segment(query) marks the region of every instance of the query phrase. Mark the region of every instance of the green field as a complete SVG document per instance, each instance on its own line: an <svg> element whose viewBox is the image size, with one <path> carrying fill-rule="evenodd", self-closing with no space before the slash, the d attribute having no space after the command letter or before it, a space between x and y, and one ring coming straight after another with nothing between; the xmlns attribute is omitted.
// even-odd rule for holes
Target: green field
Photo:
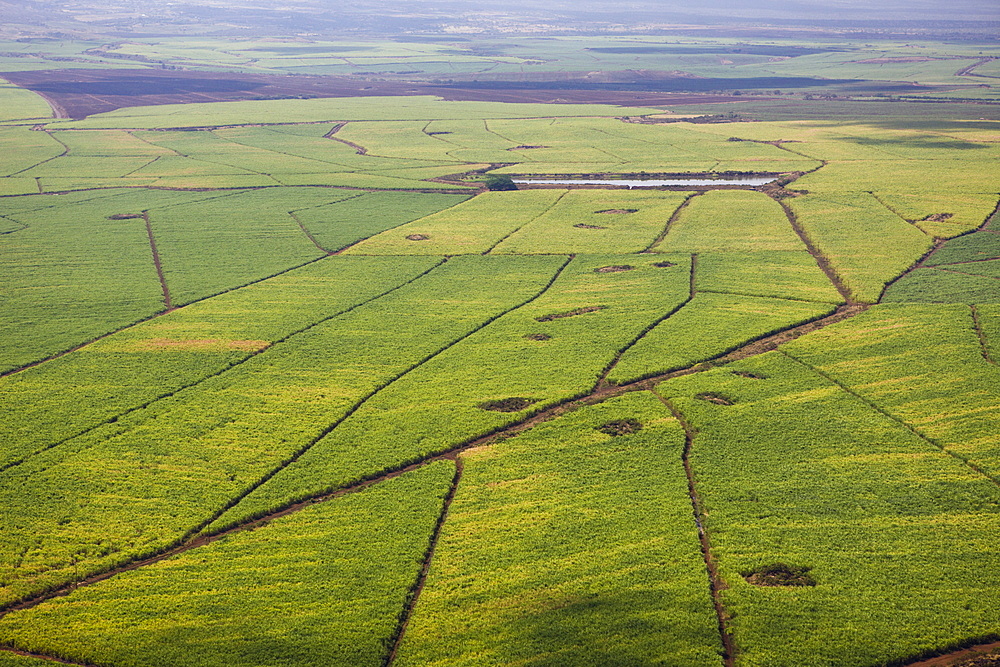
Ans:
<svg viewBox="0 0 1000 667"><path fill-rule="evenodd" d="M950 652L1000 638L1000 432L995 415L1000 398L1000 119L996 45L967 35L931 38L915 20L910 34L798 33L792 23L765 36L705 26L640 33L530 32L492 13L475 16L477 31L426 32L430 5L400 37L330 37L321 31L223 37L144 17L164 34L122 31L77 39L84 5L74 5L48 39L23 24L0 30L0 72L46 74L38 93L0 81L0 666L161 667L486 666L559 667L899 667L945 653L941 667L969 667ZM768 185L642 187L521 186L507 191L496 176L729 178L766 173ZM123 70L150 76L141 100L101 80ZM74 93L119 108L85 117L72 113ZM303 90L269 98L245 75ZM220 91L240 93L235 101L204 101ZM338 85L335 98L307 92Z"/></svg>

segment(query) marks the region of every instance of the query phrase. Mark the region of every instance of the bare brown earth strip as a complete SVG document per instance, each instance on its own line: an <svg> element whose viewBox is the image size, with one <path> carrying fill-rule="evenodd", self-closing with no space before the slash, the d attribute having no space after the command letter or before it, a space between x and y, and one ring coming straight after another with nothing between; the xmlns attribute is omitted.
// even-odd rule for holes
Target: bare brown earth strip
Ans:
<svg viewBox="0 0 1000 667"><path fill-rule="evenodd" d="M988 343L985 333L982 327L977 306L973 304L970 307L973 324L981 349L981 353L985 361L996 366L997 363L991 356L989 352Z"/></svg>
<svg viewBox="0 0 1000 667"><path fill-rule="evenodd" d="M55 589L10 605L0 611L0 618L9 612L34 606L48 599L69 594L77 588L109 578L121 572L130 571L205 544L230 534L260 526L273 519L293 513L313 504L333 499L395 477L438 460L454 458L463 451L477 447L485 446L516 435L583 406L596 404L631 391L651 390L655 385L669 379L704 371L714 367L774 350L780 344L863 312L868 306L864 304L842 305L834 314L760 339L714 359L699 363L693 366L620 386L602 386L581 397L569 400L539 411L514 424L397 468L380 471L332 492L318 495L280 508L268 514L210 535L197 535L225 510L192 531L191 536L159 553Z"/></svg>
<svg viewBox="0 0 1000 667"><path fill-rule="evenodd" d="M315 246L320 250L324 252L328 255L333 255L334 253L321 245L313 235L306 227L300 218L296 214L295 212L290 211L289 214L298 225L301 230L313 244Z"/></svg>
<svg viewBox="0 0 1000 667"><path fill-rule="evenodd" d="M162 399L168 398L184 390L198 385L210 379L228 372L279 343L283 343L295 336L333 319L341 316L385 296L422 278L445 262L446 258L416 276L386 291L315 322L264 345L253 348L250 354L244 358L233 362L224 368L195 382L185 385L156 397L144 403L117 414L97 424L42 448L19 459L0 466L0 473L20 465L34 456L58 446L75 438L82 436L132 413L145 409Z"/></svg>
<svg viewBox="0 0 1000 667"><path fill-rule="evenodd" d="M165 309L164 313L174 310L172 304L168 285L163 272L162 266L149 216L148 210L142 212L141 216L144 220L153 260L161 287Z"/></svg>
<svg viewBox="0 0 1000 667"><path fill-rule="evenodd" d="M723 647L722 657L725 667L731 667L735 665L736 648L734 640L728 629L729 616L723 605L721 594L728 587L719 574L717 565L711 551L711 543L704 525L705 514L697 489L694 473L690 461L690 456L697 431L677 408L664 397L653 391L654 395L666 406L685 430L685 443L682 455L682 462L688 482L688 490L693 512L694 521L697 527L701 549L709 581L709 586L717 618L720 637Z"/></svg>
<svg viewBox="0 0 1000 667"><path fill-rule="evenodd" d="M143 69L81 69L10 72L0 75L15 84L42 95L49 103L58 117L80 118L121 108L153 105L244 100L432 95L455 101L525 102L532 103L586 103L628 106L658 106L738 101L743 98L724 95L646 92L640 91L540 90L494 90L464 89L418 82L374 80L358 76L325 76L257 74L237 72L211 72Z"/></svg>
<svg viewBox="0 0 1000 667"><path fill-rule="evenodd" d="M641 252L646 253L652 253L656 247L663 242L672 227L679 218L682 212L689 204L694 197L704 194L705 190L690 193L673 213L670 217L661 233Z"/></svg>
<svg viewBox="0 0 1000 667"><path fill-rule="evenodd" d="M955 76L969 76L987 78L998 78L984 75L972 73L974 69L980 66L997 59L994 57L985 57L967 66L962 68L955 73Z"/></svg>
<svg viewBox="0 0 1000 667"><path fill-rule="evenodd" d="M90 663L79 662L70 660L55 656L26 651L8 646L0 645L0 651L29 658L44 660L59 664L72 665L79 667L98 667Z"/></svg>
<svg viewBox="0 0 1000 667"><path fill-rule="evenodd" d="M982 643L978 645L958 650L931 658L902 663L906 667L950 667L962 665L967 663L976 664L971 662L976 658L987 656L1000 656L1000 641L992 641L988 638L986 643Z"/></svg>
<svg viewBox="0 0 1000 667"><path fill-rule="evenodd" d="M404 609L400 615L398 627L390 643L391 647L382 665L387 667L393 663L404 636L414 609L425 584L432 562L441 531L447 519L450 507L462 478L464 464L460 457L454 456L455 474L451 485L443 503L441 513L433 531L419 574L408 596Z"/></svg>
<svg viewBox="0 0 1000 667"><path fill-rule="evenodd" d="M354 148L358 155L367 155L367 149L362 146L338 137L334 136L340 130L348 124L345 122L339 122L334 125L329 132L324 135L324 138L331 139L351 147Z"/></svg>
<svg viewBox="0 0 1000 667"><path fill-rule="evenodd" d="M788 205L777 196L771 195L774 200L782 207L791 226L828 278L848 304L856 303L851 294L849 289L843 282L829 261L813 243L797 219L795 214Z"/></svg>

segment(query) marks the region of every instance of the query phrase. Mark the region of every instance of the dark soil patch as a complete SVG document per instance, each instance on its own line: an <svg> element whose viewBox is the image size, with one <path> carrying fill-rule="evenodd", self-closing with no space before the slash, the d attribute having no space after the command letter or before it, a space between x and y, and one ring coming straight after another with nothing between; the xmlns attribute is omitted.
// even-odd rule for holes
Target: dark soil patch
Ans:
<svg viewBox="0 0 1000 667"><path fill-rule="evenodd" d="M659 268L667 268L676 266L676 264L672 262L668 261L662 261L660 262L655 262L652 266Z"/></svg>
<svg viewBox="0 0 1000 667"><path fill-rule="evenodd" d="M538 399L532 399L520 397L508 397L510 398L498 399L484 402L479 404L478 407L485 410L510 413L523 410L537 402Z"/></svg>
<svg viewBox="0 0 1000 667"><path fill-rule="evenodd" d="M597 268L594 271L597 273L609 273L629 271L634 269L636 267L629 265L611 265L613 266L608 266Z"/></svg>
<svg viewBox="0 0 1000 667"><path fill-rule="evenodd" d="M619 436L631 434L641 430L642 424L638 421L631 418L611 421L595 428L603 433L613 436Z"/></svg>
<svg viewBox="0 0 1000 667"><path fill-rule="evenodd" d="M540 317L534 319L539 322L546 322L568 317L594 312L605 309L607 306L590 306L559 313L550 314Z"/></svg>
<svg viewBox="0 0 1000 667"><path fill-rule="evenodd" d="M595 213L604 214L629 214L634 213L638 211L638 209L608 209L604 210L595 211Z"/></svg>
<svg viewBox="0 0 1000 667"><path fill-rule="evenodd" d="M984 656L980 656L964 661L957 663L955 667L1000 667L1000 653L993 653L995 654Z"/></svg>
<svg viewBox="0 0 1000 667"><path fill-rule="evenodd" d="M142 214L114 214L108 217L109 220L121 220L138 219L142 219Z"/></svg>
<svg viewBox="0 0 1000 667"><path fill-rule="evenodd" d="M427 132L428 136L448 135L453 133L449 131L448 131L435 131L431 132Z"/></svg>
<svg viewBox="0 0 1000 667"><path fill-rule="evenodd" d="M506 149L510 151L523 150L528 150L548 148L548 146L540 145L521 145L514 147Z"/></svg>
<svg viewBox="0 0 1000 667"><path fill-rule="evenodd" d="M731 371L732 374L738 376L753 379L766 379L765 376L745 371Z"/></svg>
<svg viewBox="0 0 1000 667"><path fill-rule="evenodd" d="M607 229L607 227L600 226L594 225L590 225L582 223L573 225L575 228L586 229Z"/></svg>
<svg viewBox="0 0 1000 667"><path fill-rule="evenodd" d="M67 117L78 118L126 107L216 101L386 96L438 95L448 100L467 101L615 104L625 106L654 106L739 101L744 98L725 95L695 95L640 91L514 89L498 90L464 90L459 87L398 81L380 81L361 76L307 76L165 70L107 69L82 69L5 72L2 78L41 94L66 111Z"/></svg>
<svg viewBox="0 0 1000 667"><path fill-rule="evenodd" d="M695 398L720 405L730 406L734 404L732 400L719 394L712 392L705 392L696 395Z"/></svg>
<svg viewBox="0 0 1000 667"><path fill-rule="evenodd" d="M412 241L418 241L427 240L431 237L423 234L412 234L407 236L406 235L406 239Z"/></svg>
<svg viewBox="0 0 1000 667"><path fill-rule="evenodd" d="M526 339L536 341L547 341L551 339L551 337L549 334L541 333L533 333L525 336Z"/></svg>
<svg viewBox="0 0 1000 667"><path fill-rule="evenodd" d="M921 221L942 222L949 220L953 217L953 213L939 213L935 214L929 215L921 219Z"/></svg>
<svg viewBox="0 0 1000 667"><path fill-rule="evenodd" d="M740 574L751 584L759 586L816 586L816 581L807 573L813 568L809 566L794 566L779 562L757 568Z"/></svg>

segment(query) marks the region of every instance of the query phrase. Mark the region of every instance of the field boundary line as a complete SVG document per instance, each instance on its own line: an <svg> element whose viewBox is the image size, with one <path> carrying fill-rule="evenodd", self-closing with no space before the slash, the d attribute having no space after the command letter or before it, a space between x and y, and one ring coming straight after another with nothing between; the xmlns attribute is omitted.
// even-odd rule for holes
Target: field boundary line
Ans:
<svg viewBox="0 0 1000 667"><path fill-rule="evenodd" d="M992 232L985 228L1000 215L1000 199L997 204L980 225L973 229L968 230L948 239L940 238L935 239L932 247L907 269L885 284L880 294L878 302L881 303L890 288L901 279L919 268L937 268L944 265L926 265L926 261L950 241L979 232Z"/></svg>
<svg viewBox="0 0 1000 667"><path fill-rule="evenodd" d="M293 337L384 297L393 292L417 281L445 263L446 257L419 274L381 293L307 325L271 342L267 345L257 350L221 369L196 381L154 398L142 404L124 411L99 423L24 456L17 460L0 465L0 474L21 464L40 454L116 421L134 412L145 409L164 399L171 397L183 391L197 386L211 379L222 375L271 349L276 345L286 342Z"/></svg>
<svg viewBox="0 0 1000 667"><path fill-rule="evenodd" d="M930 267L923 267L940 271L972 277L982 278L994 280L1000 280L1000 277L968 273L954 269L946 268L947 265L937 265Z"/></svg>
<svg viewBox="0 0 1000 667"><path fill-rule="evenodd" d="M19 649L10 645L4 644L0 646L0 652L9 653L29 658L33 658L52 662L57 664L72 665L79 667L99 667L91 663L76 661L49 654L35 652Z"/></svg>
<svg viewBox="0 0 1000 667"><path fill-rule="evenodd" d="M688 296L665 314L657 318L641 331L634 338L618 351L602 372L594 389L607 384L607 377L618 364L626 352L633 347L660 324L669 319L692 301L696 294L696 276L698 253L692 253L690 257L689 284Z"/></svg>
<svg viewBox="0 0 1000 667"><path fill-rule="evenodd" d="M877 202L887 210L897 217L920 231L924 234L936 240L938 238L925 231L918 226L914 220L911 220L905 217L898 211L887 203L873 191L865 191Z"/></svg>
<svg viewBox="0 0 1000 667"><path fill-rule="evenodd" d="M0 379L16 374L28 369L39 366L77 351L94 343L141 324L159 318L169 313L161 310L127 324L121 327L97 336L65 350L18 367L0 373ZM176 310L188 306L260 283L320 261L326 259L328 255L324 255L282 270L270 275L236 286L224 289L216 293L195 299L174 308Z"/></svg>
<svg viewBox="0 0 1000 667"><path fill-rule="evenodd" d="M228 502L208 519L189 531L188 536L198 534L275 476L298 460L323 439L359 410L370 400L393 384L454 346L469 338L502 317L523 307L538 299L550 289L576 255L569 255L544 286L530 298L492 316L453 340L445 344L371 390L360 398L338 418L322 430L308 442Z"/></svg>
<svg viewBox="0 0 1000 667"><path fill-rule="evenodd" d="M995 655L1000 651L1000 635L991 634L985 636L974 638L966 642L961 642L954 644L952 649L944 649L944 652L925 652L920 656L904 661L891 663L893 667L946 667L960 664L975 664L967 661L990 654Z"/></svg>
<svg viewBox="0 0 1000 667"><path fill-rule="evenodd" d="M208 534L203 532L204 528L196 528L180 540L156 553L137 558L133 561L7 605L0 610L0 618L10 612L32 607L51 598L65 596L77 588L101 581L117 574L157 562L176 554L198 547L234 533L260 526L274 519L294 513L314 504L328 501L356 492L442 459L452 459L469 449L491 445L524 432L582 407L597 404L629 392L651 390L656 384L671 379L701 372L742 359L766 353L776 349L778 345L810 332L847 319L867 309L868 304L855 304L851 306L841 305L835 313L816 321L796 326L746 344L725 355L687 367L625 384L599 388L581 397L570 398L528 415L520 421L470 439L420 459L377 471L333 490L286 503L265 514ZM211 520L204 523L204 527L210 526Z"/></svg>
<svg viewBox="0 0 1000 667"><path fill-rule="evenodd" d="M336 136L335 135L348 124L349 121L341 121L339 122L334 122L333 127L321 138L329 139L346 145L354 149L358 155L368 155L368 151L367 148Z"/></svg>
<svg viewBox="0 0 1000 667"><path fill-rule="evenodd" d="M450 487L444 499L439 517L430 537L429 543L423 559L421 568L415 581L407 596L406 602L400 615L397 627L390 641L390 647L383 662L383 667L388 667L393 664L406 632L410 620L426 582L442 530L447 520L450 508L462 479L465 464L457 454L453 457L455 468L455 473Z"/></svg>
<svg viewBox="0 0 1000 667"><path fill-rule="evenodd" d="M164 306L164 314L175 309L172 304L170 292L163 270L162 265L150 219L149 210L143 210L140 215L144 221L152 256L152 258L161 288Z"/></svg>
<svg viewBox="0 0 1000 667"><path fill-rule="evenodd" d="M970 308L974 330L980 345L982 356L987 362L995 366L998 365L989 353L988 339L982 326L978 309L975 304L971 304Z"/></svg>
<svg viewBox="0 0 1000 667"><path fill-rule="evenodd" d="M868 407L901 426L923 441L965 465L970 469L996 486L1000 487L1000 480L987 473L977 465L966 458L922 433L904 420L892 414L873 401L866 398L825 372L783 350L777 350L783 355L794 362L819 375L838 387L844 392L853 396Z"/></svg>
<svg viewBox="0 0 1000 667"><path fill-rule="evenodd" d="M830 261L812 241L799 221L794 211L780 198L773 193L767 192L769 196L781 206L789 223L804 245L809 253L816 261L818 266L827 276L830 281L841 295L846 303L850 305L856 303L849 289L838 274Z"/></svg>
<svg viewBox="0 0 1000 667"><path fill-rule="evenodd" d="M695 191L689 193L668 218L663 229L645 249L640 252L645 253L654 253L656 247L662 243L666 238L669 232L680 216L683 210L688 207L692 199L698 196L705 194L706 191Z"/></svg>
<svg viewBox="0 0 1000 667"><path fill-rule="evenodd" d="M69 154L70 150L69 146L59 139L52 135L52 131L43 128L41 131L62 146L64 150L60 154L43 160L21 170L8 174L6 178L14 177L25 172ZM41 192L41 186L40 177L35 177Z"/></svg>
<svg viewBox="0 0 1000 667"><path fill-rule="evenodd" d="M569 192L568 188L554 200L549 206L526 222L504 236L495 243L488 249L480 254L484 255L488 255L505 241L514 235L518 232L545 215L555 208L558 204Z"/></svg>
<svg viewBox="0 0 1000 667"><path fill-rule="evenodd" d="M701 552L705 565L710 594L717 619L719 636L723 647L722 657L725 667L734 667L737 649L734 639L728 628L730 616L726 610L722 598L722 592L729 587L719 573L717 564L711 550L711 541L705 526L706 513L697 490L697 485L690 457L698 430L687 421L681 410L654 389L649 390L664 404L685 431L685 443L682 451L681 460L687 481L689 498L692 506L693 520L697 528Z"/></svg>
<svg viewBox="0 0 1000 667"><path fill-rule="evenodd" d="M295 211L289 211L288 214L297 224L300 229L314 246L329 256L334 254L334 252L322 246L309 230L306 227Z"/></svg>

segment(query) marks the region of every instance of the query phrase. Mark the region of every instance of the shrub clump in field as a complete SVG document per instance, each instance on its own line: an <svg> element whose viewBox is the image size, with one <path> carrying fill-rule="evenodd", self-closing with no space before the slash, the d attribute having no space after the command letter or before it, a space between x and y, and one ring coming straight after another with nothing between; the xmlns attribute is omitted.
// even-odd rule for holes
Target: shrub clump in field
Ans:
<svg viewBox="0 0 1000 667"><path fill-rule="evenodd" d="M581 223L573 225L575 228L586 229L607 229L607 227L600 226L596 225L592 225Z"/></svg>
<svg viewBox="0 0 1000 667"><path fill-rule="evenodd" d="M588 306L564 312L551 314L535 318L539 322L545 322L552 321L557 319L579 315L594 312L605 309L607 306Z"/></svg>
<svg viewBox="0 0 1000 667"><path fill-rule="evenodd" d="M807 573L813 568L809 566L795 566L779 562L770 565L762 566L750 571L742 572L742 576L751 584L759 586L816 586L816 581Z"/></svg>
<svg viewBox="0 0 1000 667"><path fill-rule="evenodd" d="M734 404L732 400L719 394L712 392L704 392L696 395L695 398L720 405L730 406Z"/></svg>
<svg viewBox="0 0 1000 667"><path fill-rule="evenodd" d="M511 397L507 398L487 401L479 404L478 407L485 410L501 412L517 412L522 410L537 402L537 399L532 399L521 397Z"/></svg>
<svg viewBox="0 0 1000 667"><path fill-rule="evenodd" d="M412 241L418 241L427 240L431 237L423 234L412 234L407 236L406 235L406 239Z"/></svg>
<svg viewBox="0 0 1000 667"><path fill-rule="evenodd" d="M614 420L595 428L603 433L613 436L619 436L631 434L641 430L642 425L637 419L627 418L628 419Z"/></svg>
<svg viewBox="0 0 1000 667"><path fill-rule="evenodd" d="M948 220L953 217L953 213L938 213L924 217L921 221L939 222L943 222Z"/></svg>
<svg viewBox="0 0 1000 667"><path fill-rule="evenodd" d="M660 262L655 262L652 266L659 268L667 268L671 267L676 266L676 263L668 261L662 261Z"/></svg>
<svg viewBox="0 0 1000 667"><path fill-rule="evenodd" d="M732 374L741 377L753 379L766 379L766 376L746 371L731 371Z"/></svg>
<svg viewBox="0 0 1000 667"><path fill-rule="evenodd" d="M551 335L544 333L532 333L525 336L526 339L536 341L547 341L551 339Z"/></svg>
<svg viewBox="0 0 1000 667"><path fill-rule="evenodd" d="M595 211L595 213L604 214L627 214L636 213L639 209L606 209L604 210Z"/></svg>
<svg viewBox="0 0 1000 667"><path fill-rule="evenodd" d="M109 220L122 220L137 219L142 218L142 214L114 214L108 217Z"/></svg>
<svg viewBox="0 0 1000 667"><path fill-rule="evenodd" d="M511 177L502 175L492 175L486 177L484 184L488 191L511 191L518 190L517 184L513 181Z"/></svg>
<svg viewBox="0 0 1000 667"><path fill-rule="evenodd" d="M608 266L597 268L594 271L597 273L608 273L628 271L632 270L636 267L629 265L611 265L613 266Z"/></svg>

